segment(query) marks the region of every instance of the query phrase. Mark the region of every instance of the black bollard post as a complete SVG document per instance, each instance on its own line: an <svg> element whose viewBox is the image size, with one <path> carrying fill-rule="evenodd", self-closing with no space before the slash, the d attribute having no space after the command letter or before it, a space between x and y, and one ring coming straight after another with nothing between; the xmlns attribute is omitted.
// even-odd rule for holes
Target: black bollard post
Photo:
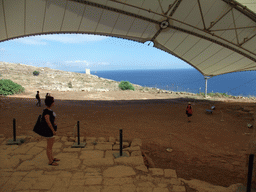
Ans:
<svg viewBox="0 0 256 192"><path fill-rule="evenodd" d="M77 121L77 125L78 137L78 145L80 145L80 139L79 126L79 121Z"/></svg>
<svg viewBox="0 0 256 192"><path fill-rule="evenodd" d="M16 119L14 117L13 122L13 141L16 141Z"/></svg>
<svg viewBox="0 0 256 192"><path fill-rule="evenodd" d="M252 176L253 168L254 154L250 154L249 157L248 173L247 184L247 192L251 192L251 186Z"/></svg>
<svg viewBox="0 0 256 192"><path fill-rule="evenodd" d="M120 158L122 155L122 129L120 129Z"/></svg>

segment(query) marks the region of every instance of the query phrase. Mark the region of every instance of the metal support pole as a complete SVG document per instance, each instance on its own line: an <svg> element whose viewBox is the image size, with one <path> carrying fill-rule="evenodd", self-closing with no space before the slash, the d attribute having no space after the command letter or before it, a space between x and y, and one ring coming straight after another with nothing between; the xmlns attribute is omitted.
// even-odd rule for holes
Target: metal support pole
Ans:
<svg viewBox="0 0 256 192"><path fill-rule="evenodd" d="M79 125L79 121L77 121L77 125L78 139L78 145L80 145L80 134Z"/></svg>
<svg viewBox="0 0 256 192"><path fill-rule="evenodd" d="M205 99L207 96L207 79L209 78L205 77Z"/></svg>
<svg viewBox="0 0 256 192"><path fill-rule="evenodd" d="M13 122L13 141L16 141L16 119L14 117Z"/></svg>
<svg viewBox="0 0 256 192"><path fill-rule="evenodd" d="M253 168L254 154L250 154L249 157L248 173L247 182L247 192L251 192L251 186L252 176Z"/></svg>
<svg viewBox="0 0 256 192"><path fill-rule="evenodd" d="M120 158L122 155L122 129L118 129L120 130Z"/></svg>

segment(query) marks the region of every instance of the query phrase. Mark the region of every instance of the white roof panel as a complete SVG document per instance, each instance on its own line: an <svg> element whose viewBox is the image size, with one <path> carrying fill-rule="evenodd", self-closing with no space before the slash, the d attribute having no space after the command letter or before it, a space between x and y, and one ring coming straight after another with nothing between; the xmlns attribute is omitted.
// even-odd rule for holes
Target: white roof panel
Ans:
<svg viewBox="0 0 256 192"><path fill-rule="evenodd" d="M12 1L4 1L3 5L5 6L4 13L5 11L6 29L7 27L8 38L11 38L16 36L20 34L24 35L25 29L25 12L24 7L25 5L24 0L16 0Z"/></svg>
<svg viewBox="0 0 256 192"><path fill-rule="evenodd" d="M62 23L63 23L64 15L66 4L67 2L64 0L49 0L47 1L46 10L44 24L43 28L43 32L48 32L61 31Z"/></svg>
<svg viewBox="0 0 256 192"><path fill-rule="evenodd" d="M98 9L95 7L90 6L86 6L86 10L85 10L81 25L79 30L80 32L87 31L88 33L95 32L95 30L97 26L100 19L101 15L103 11L103 9Z"/></svg>
<svg viewBox="0 0 256 192"><path fill-rule="evenodd" d="M113 13L110 11L104 10L100 20L96 29L96 31L103 34L106 33L111 33L113 30L114 25L115 25L119 15L118 13Z"/></svg>
<svg viewBox="0 0 256 192"><path fill-rule="evenodd" d="M139 42L152 41L155 47L163 50L183 60L200 71L203 75L212 76L240 70L248 70L255 69L256 65L256 17L255 10L256 2L253 0L187 0L119 0L88 0L84 1L78 0L5 0L0 2L0 42L15 38L46 33L57 33L66 32L96 34L119 37L137 41Z"/></svg>
<svg viewBox="0 0 256 192"><path fill-rule="evenodd" d="M115 27L112 32L114 34L126 35L128 30L129 30L132 24L135 19L134 17L123 15L119 15L118 19L115 25Z"/></svg>
<svg viewBox="0 0 256 192"><path fill-rule="evenodd" d="M43 16L45 13L45 9L46 1L34 0L26 0L26 34L37 33L38 33L42 32L43 26L44 17ZM33 7L33 9L29 8L32 7ZM40 18L39 16L40 14Z"/></svg>
<svg viewBox="0 0 256 192"><path fill-rule="evenodd" d="M3 8L2 0L1 2L0 0L0 26L3 26L1 27L0 28L0 39L5 39L9 38L7 36L5 25L5 19L3 9L2 10L1 8Z"/></svg>
<svg viewBox="0 0 256 192"><path fill-rule="evenodd" d="M65 12L65 15L62 26L61 31L74 31L74 30L78 31L79 29L82 17L85 10L85 5L78 4L74 2L70 1L68 1L67 8Z"/></svg>

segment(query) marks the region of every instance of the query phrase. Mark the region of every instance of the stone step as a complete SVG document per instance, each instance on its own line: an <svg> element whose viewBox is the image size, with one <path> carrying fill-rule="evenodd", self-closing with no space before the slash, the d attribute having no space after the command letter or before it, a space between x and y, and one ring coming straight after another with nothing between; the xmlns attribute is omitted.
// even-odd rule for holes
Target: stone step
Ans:
<svg viewBox="0 0 256 192"><path fill-rule="evenodd" d="M46 153L46 149L47 143L45 139L31 142L26 142L21 145L7 145L3 142L0 146L0 185L2 191L28 191L32 190L37 191L77 191L104 192L111 191L129 192L133 191L158 192L186 192L185 186L177 176L176 171L172 169L150 168L146 168L139 144L128 147L123 150L124 156L116 158L115 154L119 154L120 150L112 150L116 139L109 137L108 139L100 138L85 138L85 141L97 141L96 145L89 143L83 148L70 148L75 142L69 142L69 138L65 136L58 136L53 146L53 154L55 158L59 158L58 166L52 166L48 165L48 159Z"/></svg>

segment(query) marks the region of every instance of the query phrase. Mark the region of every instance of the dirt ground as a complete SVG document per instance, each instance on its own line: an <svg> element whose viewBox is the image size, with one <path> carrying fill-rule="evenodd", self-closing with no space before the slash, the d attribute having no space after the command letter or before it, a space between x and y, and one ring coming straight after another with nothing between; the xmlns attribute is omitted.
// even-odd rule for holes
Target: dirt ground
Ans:
<svg viewBox="0 0 256 192"><path fill-rule="evenodd" d="M246 162L245 153L248 147L248 141L253 130L247 128L247 123L253 124L253 112L256 108L255 103L235 100L216 101L210 100L187 98L163 93L159 94L145 93L133 91L86 92L64 92L53 91L49 92L55 97L55 105L52 110L57 114L58 131L56 135L65 135L69 132L73 131L77 121L80 121L81 134L84 136L99 137L106 137L113 136L119 138L119 129L123 129L123 134L124 140L131 140L134 138L141 138L143 143L142 150L153 160L155 167L167 169L168 168L175 169L179 178L190 179L199 179L213 184L227 187L236 183L245 183L246 179ZM31 132L38 116L45 107L43 98L48 90L40 90L42 101L42 107L36 107L35 89L27 88L25 93L16 96L0 97L0 134L4 134L7 137L12 137L12 126L13 118L16 118L17 135L23 135ZM187 121L185 110L188 101L192 101L193 114L191 123ZM216 108L212 114L206 114L205 110L210 108L213 104ZM173 152L167 152L166 148L172 148Z"/></svg>

